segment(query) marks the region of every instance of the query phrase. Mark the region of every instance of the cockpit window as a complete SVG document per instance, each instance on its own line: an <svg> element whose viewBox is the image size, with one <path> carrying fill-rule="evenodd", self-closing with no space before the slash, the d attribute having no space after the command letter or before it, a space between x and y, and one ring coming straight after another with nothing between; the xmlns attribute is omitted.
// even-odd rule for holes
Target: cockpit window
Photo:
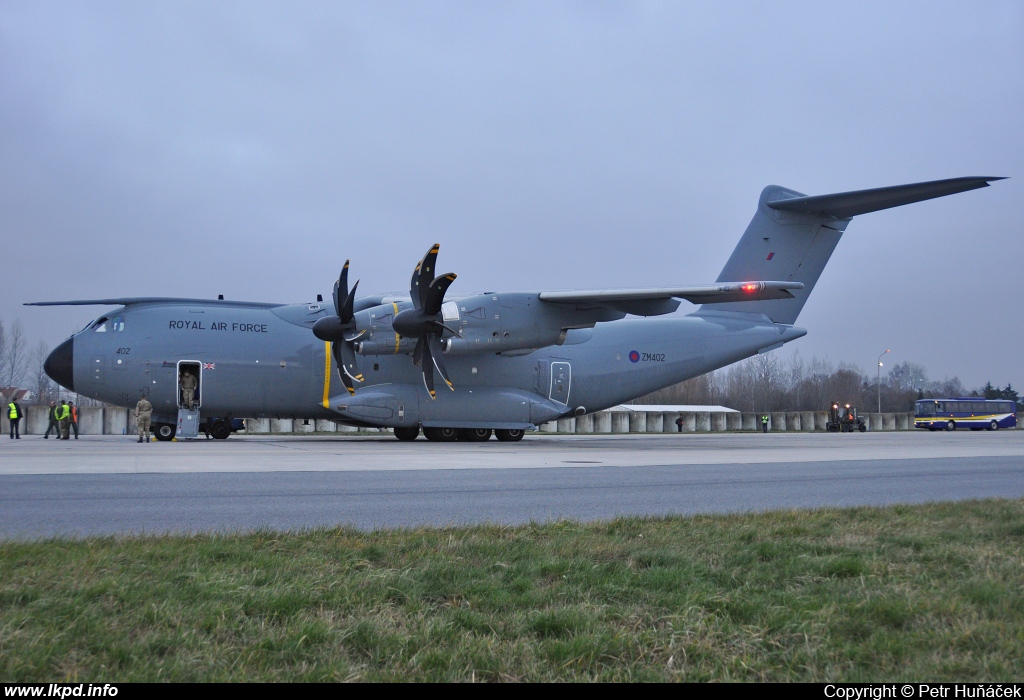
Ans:
<svg viewBox="0 0 1024 700"><path fill-rule="evenodd" d="M107 332L107 321L110 320L106 317L102 317L96 321L93 326L93 331L97 333Z"/></svg>
<svg viewBox="0 0 1024 700"><path fill-rule="evenodd" d="M120 332L124 330L124 321L123 317L118 316L112 318L111 321L112 330L116 332Z"/></svg>
<svg viewBox="0 0 1024 700"><path fill-rule="evenodd" d="M114 317L102 317L96 320L93 325L93 332L102 333L109 331L120 332L124 330L124 319L120 316Z"/></svg>

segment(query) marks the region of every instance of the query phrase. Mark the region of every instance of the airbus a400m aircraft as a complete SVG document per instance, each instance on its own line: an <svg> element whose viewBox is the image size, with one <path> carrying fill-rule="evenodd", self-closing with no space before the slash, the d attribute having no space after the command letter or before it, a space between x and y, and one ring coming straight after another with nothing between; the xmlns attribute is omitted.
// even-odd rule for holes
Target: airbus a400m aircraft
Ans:
<svg viewBox="0 0 1024 700"><path fill-rule="evenodd" d="M714 284L662 288L448 294L456 274L435 274L439 245L434 245L414 268L409 294L357 296L358 282L349 289L347 261L334 288L332 303L281 304L219 300L141 297L37 303L33 305L118 305L55 348L44 365L48 375L67 389L116 405L133 406L143 393L153 403L157 438L171 440L182 420L181 374L187 371L199 379L191 418L221 438L229 436L231 417L332 419L349 425L391 427L400 440L414 440L422 431L431 440L487 440L493 431L499 440L519 440L524 431L557 418L600 410L780 346L807 333L793 324L848 224L856 215L980 188L1001 177L970 177L811 197L776 185L763 189L755 216ZM651 319L676 311L682 299L700 306L690 315Z"/></svg>

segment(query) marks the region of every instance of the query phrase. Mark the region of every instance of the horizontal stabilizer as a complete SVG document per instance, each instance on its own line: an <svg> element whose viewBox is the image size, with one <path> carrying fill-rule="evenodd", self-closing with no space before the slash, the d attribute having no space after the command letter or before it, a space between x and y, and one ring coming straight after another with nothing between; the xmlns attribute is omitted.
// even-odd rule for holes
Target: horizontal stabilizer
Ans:
<svg viewBox="0 0 1024 700"><path fill-rule="evenodd" d="M684 299L696 304L784 299L791 299L794 295L789 291L803 289L801 282L754 281L750 282L719 282L714 284L682 287L582 290L541 292L538 297L543 301L562 304L574 304L582 308L605 307L636 315L658 315L671 312L678 308L678 299Z"/></svg>
<svg viewBox="0 0 1024 700"><path fill-rule="evenodd" d="M831 216L841 220L858 215L976 189L989 186L989 182L1005 179L1001 177L963 177L950 179L825 195L807 196L770 200L765 203L769 208L777 210Z"/></svg>

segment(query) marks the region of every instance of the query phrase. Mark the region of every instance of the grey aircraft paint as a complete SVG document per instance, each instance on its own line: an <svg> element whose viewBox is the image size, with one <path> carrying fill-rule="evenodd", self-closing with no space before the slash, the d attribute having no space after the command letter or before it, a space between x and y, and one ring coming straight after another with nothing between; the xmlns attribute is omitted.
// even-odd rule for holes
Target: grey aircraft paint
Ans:
<svg viewBox="0 0 1024 700"><path fill-rule="evenodd" d="M179 407L178 374L183 365L199 373L198 401L204 418L258 417L338 420L349 424L406 428L482 428L518 432L562 416L597 411L774 348L807 334L793 323L853 215L984 187L997 178L972 177L813 197L771 185L762 192L757 212L715 284L692 287L551 292L488 293L443 300L454 275L434 277L437 245L416 266L409 296L360 297L347 290L347 262L333 302L282 305L215 300L146 298L43 302L34 305L116 304L120 308L102 315L55 349L44 366L49 376L71 391L114 404L132 407L142 393L154 404L154 424L174 425ZM675 311L680 298L702 304L693 314L669 318L626 318L627 314L652 317ZM435 369L443 381L433 388ZM412 330L396 334L395 325Z"/></svg>

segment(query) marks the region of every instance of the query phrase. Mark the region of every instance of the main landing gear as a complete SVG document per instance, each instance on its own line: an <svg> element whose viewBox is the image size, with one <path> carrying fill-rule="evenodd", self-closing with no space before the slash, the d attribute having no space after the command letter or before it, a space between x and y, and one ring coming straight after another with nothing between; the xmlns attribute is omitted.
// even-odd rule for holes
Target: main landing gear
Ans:
<svg viewBox="0 0 1024 700"><path fill-rule="evenodd" d="M438 442L452 442L456 441L477 442L485 442L490 439L492 432L499 441L506 442L513 442L521 440L526 432L521 429L498 429L494 430L483 428L463 429L440 427L423 428L423 434L428 440ZM415 441L420 431L418 427L400 427L394 429L395 437L401 441Z"/></svg>

